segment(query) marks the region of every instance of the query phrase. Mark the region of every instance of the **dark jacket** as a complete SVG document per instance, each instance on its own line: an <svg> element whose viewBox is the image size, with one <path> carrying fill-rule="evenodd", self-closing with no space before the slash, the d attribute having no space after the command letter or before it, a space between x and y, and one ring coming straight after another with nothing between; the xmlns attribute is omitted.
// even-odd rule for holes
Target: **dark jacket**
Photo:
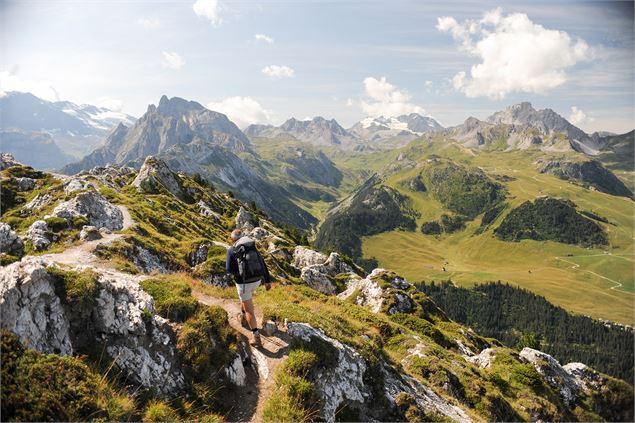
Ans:
<svg viewBox="0 0 635 423"><path fill-rule="evenodd" d="M226 273L234 275L235 282L239 284L243 283L241 278L239 274L238 265L235 253L235 249L239 246L243 245L246 247L251 247L255 245L254 241L250 238L246 236L242 236L239 240L235 242L233 246L227 249L226 264ZM271 283L271 278L268 269L264 260L261 254L258 255L261 261L261 264L265 272L263 276L263 283Z"/></svg>

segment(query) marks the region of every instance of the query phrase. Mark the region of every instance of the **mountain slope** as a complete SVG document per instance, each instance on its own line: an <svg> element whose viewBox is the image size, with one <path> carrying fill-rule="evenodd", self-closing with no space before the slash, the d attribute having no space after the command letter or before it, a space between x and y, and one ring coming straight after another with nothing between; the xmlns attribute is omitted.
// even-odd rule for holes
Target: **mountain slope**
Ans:
<svg viewBox="0 0 635 423"><path fill-rule="evenodd" d="M248 136L259 137L274 138L284 136L291 136L301 141L317 146L336 146L346 148L350 148L358 142L355 137L338 124L335 119L328 120L319 116L309 120L299 120L291 118L284 122L281 126L277 127L269 125L251 125L246 128L245 132Z"/></svg>
<svg viewBox="0 0 635 423"><path fill-rule="evenodd" d="M45 133L31 132L27 132L15 130L10 130L6 131L0 131L0 145L3 152L11 154L19 161L36 168L50 170L57 169L74 160L73 157L63 152L57 145L49 134Z"/></svg>
<svg viewBox="0 0 635 423"><path fill-rule="evenodd" d="M125 168L107 167L65 181L13 164L2 172L5 179L27 174L37 178L39 184L2 216L29 242L38 235L53 240L40 258L29 245L22 260L0 268L3 354L2 414L10 420L15 414L45 420L105 418L116 420L231 420L237 408L249 422L260 408L264 420L428 421L433 420L473 421L568 420L632 420L633 387L576 362L563 366L552 357L528 347L517 352L454 322L427 296L394 272L379 268L366 275L350 261L334 253L328 256L298 245L296 239L255 210L190 178L174 173L157 159L148 159L138 174ZM236 315L239 310L234 286L226 287L223 268L227 231L236 225L255 238L277 283L271 291L258 291L255 300L269 331L262 349L250 348ZM24 203L44 194L50 195L50 202L37 209ZM117 228L107 231L100 227L104 213L111 217ZM92 370L79 366L73 354L82 354ZM50 228L36 235L40 219ZM77 227L97 238L90 240L78 233ZM76 265L78 253L90 267ZM78 207L91 198L95 207ZM64 381L64 385L46 385L46 381ZM24 342L39 352L26 351ZM103 376L101 384L89 382ZM68 396L56 396L62 388ZM90 230L85 223L98 225Z"/></svg>
<svg viewBox="0 0 635 423"><path fill-rule="evenodd" d="M58 102L49 102L41 99L29 93L9 92L0 98L0 114L2 118L2 130L10 129L28 132L43 132L49 134L65 153L76 157L80 157L89 152L101 142L111 129L121 122L127 125L134 123L135 119L129 115L90 105L77 105L68 101Z"/></svg>

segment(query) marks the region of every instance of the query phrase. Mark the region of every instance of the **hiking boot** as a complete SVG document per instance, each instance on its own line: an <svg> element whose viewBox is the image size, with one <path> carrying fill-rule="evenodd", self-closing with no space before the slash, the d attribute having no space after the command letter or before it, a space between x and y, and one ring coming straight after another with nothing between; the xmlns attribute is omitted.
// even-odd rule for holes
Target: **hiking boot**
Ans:
<svg viewBox="0 0 635 423"><path fill-rule="evenodd" d="M254 331L252 337L253 337L251 342L250 343L251 346L258 348L262 347L261 337L259 332L258 331Z"/></svg>

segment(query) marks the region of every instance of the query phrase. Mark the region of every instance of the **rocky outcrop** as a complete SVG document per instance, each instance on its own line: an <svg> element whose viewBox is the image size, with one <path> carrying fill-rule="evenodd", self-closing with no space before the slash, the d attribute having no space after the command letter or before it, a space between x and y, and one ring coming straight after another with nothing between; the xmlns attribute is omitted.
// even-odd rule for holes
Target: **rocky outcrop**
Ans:
<svg viewBox="0 0 635 423"><path fill-rule="evenodd" d="M379 367L383 381L375 380L371 381L365 376L370 366L362 356L353 348L325 335L323 331L304 323L288 323L288 334L309 343L326 343L334 352L335 356L330 366L318 369L312 377L316 391L322 403L321 416L325 421L331 422L335 420L336 411L345 405L357 411L361 421L384 420L397 420L397 398L405 393L411 396L414 405L425 414L439 414L455 421L471 421L466 413L458 407L452 405L436 394L428 387L408 376L402 374L385 362L380 362ZM369 383L380 383L380 393L386 398L375 398L377 391ZM389 407L377 407L377 403L387 401Z"/></svg>
<svg viewBox="0 0 635 423"><path fill-rule="evenodd" d="M214 211L210 205L201 200L196 204L199 208L200 210L200 215L204 217L209 217L214 219L215 221L220 222L220 215Z"/></svg>
<svg viewBox="0 0 635 423"><path fill-rule="evenodd" d="M0 153L0 171L8 168L22 165L19 162L15 160L14 156L12 154L4 153Z"/></svg>
<svg viewBox="0 0 635 423"><path fill-rule="evenodd" d="M562 179L579 183L586 186L609 194L631 198L634 198L633 194L619 178L614 173L607 169L598 160L587 160L583 161L577 160L555 159L553 160L542 160L537 163L540 172L552 174Z"/></svg>
<svg viewBox="0 0 635 423"><path fill-rule="evenodd" d="M568 406L575 404L580 396L583 385L574 377L569 373L550 355L537 350L526 347L520 352L520 356L534 365L539 374L541 374L546 382L558 391Z"/></svg>
<svg viewBox="0 0 635 423"><path fill-rule="evenodd" d="M241 206L238 212L235 220L236 228L240 229L246 233L252 231L255 227L254 220L250 213L243 207Z"/></svg>
<svg viewBox="0 0 635 423"><path fill-rule="evenodd" d="M64 355L74 354L86 347L101 345L128 379L166 395L174 394L184 387L185 382L175 350L175 335L168 321L155 314L152 298L140 288L136 279L132 276L118 273L98 273L96 281L95 294L84 301L74 301L68 298L59 286L64 283L46 269L53 263L41 258L27 257L20 262L8 265L0 275L0 293L1 325L19 336L21 340L39 351Z"/></svg>
<svg viewBox="0 0 635 423"><path fill-rule="evenodd" d="M18 256L22 255L24 248L24 244L22 240L11 227L11 226L5 223L0 222L0 253L4 253Z"/></svg>
<svg viewBox="0 0 635 423"><path fill-rule="evenodd" d="M104 227L111 230L121 230L123 227L123 214L121 210L106 200L100 193L94 191L80 192L74 199L59 204L53 211L54 216L61 217L72 223L73 218L80 216L86 217L89 221L90 225L100 228Z"/></svg>
<svg viewBox="0 0 635 423"><path fill-rule="evenodd" d="M387 305L385 312L389 314L400 313L408 313L412 311L415 305L407 291L411 286L407 281L394 273L380 268L373 270L365 279L353 278L347 282L347 289L338 295L338 298L347 299L355 295L354 302L359 305L369 307L373 312L378 313Z"/></svg>
<svg viewBox="0 0 635 423"><path fill-rule="evenodd" d="M476 365L481 368L490 368L496 356L495 350L492 348L486 348L477 355L469 357L466 357L466 360Z"/></svg>
<svg viewBox="0 0 635 423"><path fill-rule="evenodd" d="M164 161L154 156L148 156L145 160L137 176L131 184L144 193L155 194L159 193L162 187L177 198L184 200L187 198L187 194L180 181L178 176L173 172L170 169Z"/></svg>
<svg viewBox="0 0 635 423"><path fill-rule="evenodd" d="M22 208L32 211L32 210L36 210L46 205L50 204L52 200L52 196L47 193L40 193Z"/></svg>
<svg viewBox="0 0 635 423"><path fill-rule="evenodd" d="M35 179L27 177L20 177L16 178L17 187L17 191L22 192L30 191L34 189L37 183Z"/></svg>
<svg viewBox="0 0 635 423"><path fill-rule="evenodd" d="M325 294L331 295L337 293L337 288L333 279L338 275L345 274L349 274L349 279L356 278L355 270L359 271L359 269L353 269L349 264L345 263L337 253L331 253L328 258L321 253L302 246L296 246L294 250L292 265L301 270L301 278L308 286Z"/></svg>
<svg viewBox="0 0 635 423"><path fill-rule="evenodd" d="M49 246L52 241L53 234L50 231L46 222L42 220L38 220L31 225L27 231L26 236L27 239L30 240L33 246L36 251L40 251L45 249Z"/></svg>
<svg viewBox="0 0 635 423"><path fill-rule="evenodd" d="M83 227L80 233L80 240L85 241L90 241L97 240L102 238L102 235L100 231L94 226L86 225L88 226L83 226Z"/></svg>
<svg viewBox="0 0 635 423"><path fill-rule="evenodd" d="M309 266L319 264L324 264L328 258L324 254L302 246L296 246L293 253L293 260L292 265L299 269Z"/></svg>

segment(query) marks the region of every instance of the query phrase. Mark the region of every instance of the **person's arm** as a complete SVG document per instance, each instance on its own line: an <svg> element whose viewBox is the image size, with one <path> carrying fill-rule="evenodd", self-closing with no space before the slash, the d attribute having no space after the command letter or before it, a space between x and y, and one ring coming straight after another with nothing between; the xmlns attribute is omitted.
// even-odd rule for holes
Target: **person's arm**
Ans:
<svg viewBox="0 0 635 423"><path fill-rule="evenodd" d="M265 273L264 277L265 281L265 284L268 285L271 283L271 277L267 266L262 255L260 254L258 254L261 262L261 264L264 269L264 273Z"/></svg>
<svg viewBox="0 0 635 423"><path fill-rule="evenodd" d="M236 276L235 275L237 272L236 266L233 249L232 247L231 247L227 249L226 262L226 273L229 274Z"/></svg>

